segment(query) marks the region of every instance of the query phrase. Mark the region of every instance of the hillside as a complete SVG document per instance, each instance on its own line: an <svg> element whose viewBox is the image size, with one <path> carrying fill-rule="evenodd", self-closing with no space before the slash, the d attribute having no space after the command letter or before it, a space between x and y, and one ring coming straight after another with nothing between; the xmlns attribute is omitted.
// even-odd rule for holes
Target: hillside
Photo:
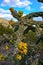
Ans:
<svg viewBox="0 0 43 65"><path fill-rule="evenodd" d="M2 25L7 27L9 24L9 23L6 19L2 18L0 18L0 24L2 24Z"/></svg>
<svg viewBox="0 0 43 65"><path fill-rule="evenodd" d="M1 26L12 28L12 27L9 22L9 21L3 18L0 18L0 26L3 25Z"/></svg>

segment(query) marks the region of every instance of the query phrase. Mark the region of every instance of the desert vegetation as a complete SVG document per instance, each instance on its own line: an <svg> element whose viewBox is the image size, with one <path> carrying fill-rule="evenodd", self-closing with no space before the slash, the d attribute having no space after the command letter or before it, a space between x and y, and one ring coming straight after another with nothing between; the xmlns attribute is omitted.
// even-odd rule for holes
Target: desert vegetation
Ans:
<svg viewBox="0 0 43 65"><path fill-rule="evenodd" d="M13 6L12 8L8 9L11 11L12 16L18 20L17 22L16 22L12 20L9 21L9 25L6 27L4 27L1 23L0 26L0 64L3 65L1 64L8 65L43 65L43 12L37 12L31 13L25 16L23 16L23 12L22 11L18 11L18 12L14 10ZM37 22L33 20L33 17L37 17L40 16L42 17L42 21L39 22L38 20ZM42 2L43 2L43 0L37 0ZM9 27L10 25L11 27L12 28Z"/></svg>

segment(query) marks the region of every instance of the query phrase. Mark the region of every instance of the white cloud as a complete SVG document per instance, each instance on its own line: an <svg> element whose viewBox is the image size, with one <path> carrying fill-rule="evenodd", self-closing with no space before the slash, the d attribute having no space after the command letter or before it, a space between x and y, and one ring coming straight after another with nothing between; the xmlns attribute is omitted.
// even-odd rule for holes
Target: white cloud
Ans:
<svg viewBox="0 0 43 65"><path fill-rule="evenodd" d="M0 18L4 18L8 20L9 20L13 19L13 20L17 21L17 20L13 18L13 17L10 12L9 10L5 10L1 8L0 9Z"/></svg>
<svg viewBox="0 0 43 65"><path fill-rule="evenodd" d="M33 20L38 21L42 21L42 17L34 17Z"/></svg>
<svg viewBox="0 0 43 65"><path fill-rule="evenodd" d="M9 19L13 17L9 14L5 13L6 14L0 13L0 17Z"/></svg>
<svg viewBox="0 0 43 65"><path fill-rule="evenodd" d="M4 0L4 2L9 3L10 3L10 0Z"/></svg>
<svg viewBox="0 0 43 65"><path fill-rule="evenodd" d="M5 10L1 8L0 9L0 13L4 13L2 14L6 13L10 13L10 11L9 10Z"/></svg>
<svg viewBox="0 0 43 65"><path fill-rule="evenodd" d="M43 5L39 8L42 9L43 9Z"/></svg>
<svg viewBox="0 0 43 65"><path fill-rule="evenodd" d="M43 5L42 3L40 9L43 10Z"/></svg>
<svg viewBox="0 0 43 65"><path fill-rule="evenodd" d="M8 6L6 5L13 7L11 6L16 7L21 7L19 8L23 7L26 7L32 4L33 3L28 0L22 0L24 1L18 0L3 0L2 4L0 5L4 6Z"/></svg>

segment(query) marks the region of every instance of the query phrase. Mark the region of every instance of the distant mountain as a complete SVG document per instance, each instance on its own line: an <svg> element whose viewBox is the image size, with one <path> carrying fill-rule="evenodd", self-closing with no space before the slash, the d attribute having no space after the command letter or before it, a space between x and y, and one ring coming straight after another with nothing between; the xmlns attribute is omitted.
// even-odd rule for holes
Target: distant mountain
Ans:
<svg viewBox="0 0 43 65"><path fill-rule="evenodd" d="M0 25L4 25L2 26L7 27L9 26L11 29L12 27L9 23L9 21L3 18L0 18Z"/></svg>

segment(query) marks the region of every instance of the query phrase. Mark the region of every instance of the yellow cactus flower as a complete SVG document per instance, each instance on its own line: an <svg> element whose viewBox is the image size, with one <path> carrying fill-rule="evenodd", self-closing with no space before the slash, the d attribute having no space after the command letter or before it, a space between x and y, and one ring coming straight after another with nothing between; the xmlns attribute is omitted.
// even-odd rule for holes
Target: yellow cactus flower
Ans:
<svg viewBox="0 0 43 65"><path fill-rule="evenodd" d="M6 44L5 49L8 50L9 48L8 44L7 46Z"/></svg>
<svg viewBox="0 0 43 65"><path fill-rule="evenodd" d="M27 49L24 49L23 52L25 54L27 54Z"/></svg>
<svg viewBox="0 0 43 65"><path fill-rule="evenodd" d="M4 60L4 58L3 54L0 54L0 60Z"/></svg>
<svg viewBox="0 0 43 65"><path fill-rule="evenodd" d="M18 45L18 48L21 49L22 49L22 43L21 41Z"/></svg>
<svg viewBox="0 0 43 65"><path fill-rule="evenodd" d="M27 48L27 44L23 42L20 42L18 45L19 50L20 49L25 48Z"/></svg>
<svg viewBox="0 0 43 65"><path fill-rule="evenodd" d="M19 60L23 59L21 58L23 57L19 54L15 57Z"/></svg>
<svg viewBox="0 0 43 65"><path fill-rule="evenodd" d="M24 49L27 49L27 44L25 42L23 45Z"/></svg>
<svg viewBox="0 0 43 65"><path fill-rule="evenodd" d="M21 42L18 44L18 47L20 51L21 54L26 54L27 52L27 43Z"/></svg>
<svg viewBox="0 0 43 65"><path fill-rule="evenodd" d="M27 49L23 49L23 50L18 51L22 54L27 54Z"/></svg>

